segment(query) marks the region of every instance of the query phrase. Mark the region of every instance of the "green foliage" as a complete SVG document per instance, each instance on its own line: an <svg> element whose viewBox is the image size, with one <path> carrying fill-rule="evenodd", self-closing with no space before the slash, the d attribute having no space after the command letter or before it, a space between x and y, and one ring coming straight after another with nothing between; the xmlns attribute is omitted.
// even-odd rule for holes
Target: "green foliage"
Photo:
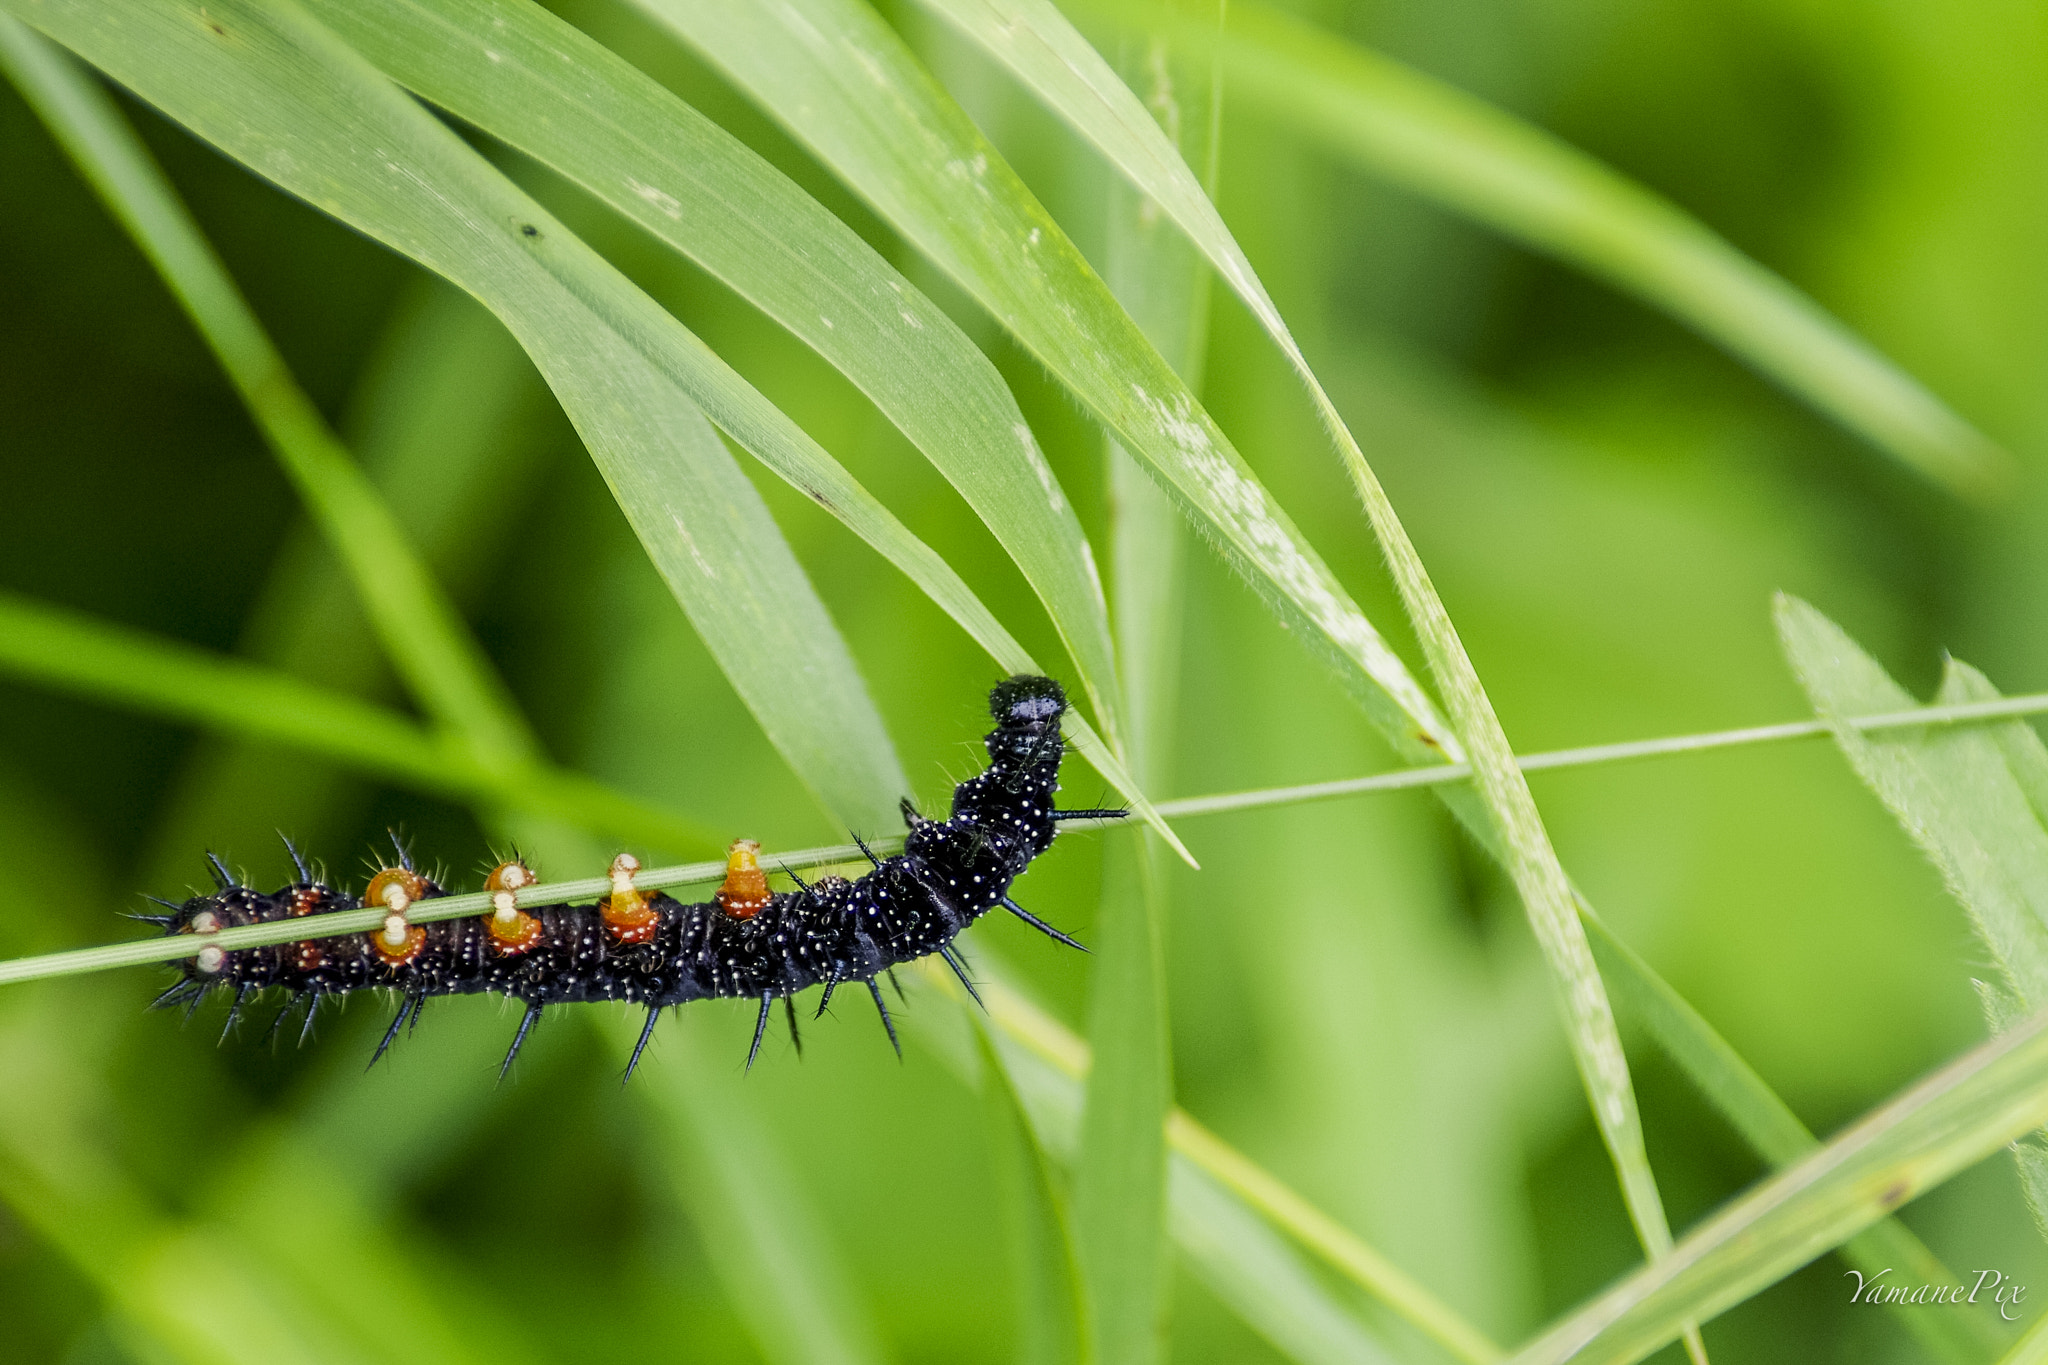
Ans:
<svg viewBox="0 0 2048 1365"><path fill-rule="evenodd" d="M1782 1359L1784 1341L1839 1341L1842 1358L1990 1360L2015 1334L1995 1311L1852 1305L1830 1274L2040 1278L2041 1146L1942 1185L2043 1123L2048 752L2020 717L2048 707L1954 663L1926 709L1824 616L1792 601L1779 627L1819 721L1757 726L1796 707L1766 626L1770 591L1796 587L1905 660L1949 638L2027 681L2040 509L2008 457L1937 389L2029 458L2040 329L2021 165L2048 118L2013 24L1890 15L1844 46L1828 6L1769 16L1679 0L1634 26L1582 8L1325 7L1315 22L1208 0L701 4L672 0L0 0L0 197L20 243L1 340L9 541L0 592L0 1359L1377 1361L1635 1359L1682 1338L1694 1359ZM971 936L986 1014L943 972L910 972L904 1065L852 1006L738 1074L750 1017L709 1003L666 1025L630 1089L610 1083L636 1029L550 1027L497 1090L488 1056L508 1024L480 1000L436 1002L427 1035L361 1075L374 1009L327 1017L297 1054L137 1015L138 974L189 943L107 943L133 890L173 893L210 845L272 880L271 827L333 853L401 824L450 872L515 843L547 871L538 898L589 896L616 846L700 860L743 833L795 870L849 860L848 826L888 849L899 797L939 802L972 753L990 675L1032 669L1070 681L1076 804L1126 799L1151 828L1066 836L1019 893L1099 950L1085 962L995 923ZM1817 749L1704 752L1828 733L1933 860L2000 974L1974 1012L1937 880ZM223 947L366 928L365 913L227 932ZM1803 411L1648 311L1658 309L1802 402ZM647 885L701 884L716 861L652 869ZM1934 480L1903 479L1826 420ZM1556 262L1648 304L1616 306Z"/></svg>

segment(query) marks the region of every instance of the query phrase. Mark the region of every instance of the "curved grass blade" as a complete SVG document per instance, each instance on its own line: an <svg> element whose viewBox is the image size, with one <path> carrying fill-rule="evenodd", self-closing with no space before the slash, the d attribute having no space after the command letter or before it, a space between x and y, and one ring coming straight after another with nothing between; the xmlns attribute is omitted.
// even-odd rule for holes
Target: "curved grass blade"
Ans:
<svg viewBox="0 0 2048 1365"><path fill-rule="evenodd" d="M511 543L539 492L541 472L556 449L553 424L543 418L552 401L523 352L486 309L437 278L423 276L401 297L344 405L348 438L363 468L436 578L462 606L517 550ZM195 744L160 799L147 854L136 865L139 884L173 885L196 847L266 847L280 827L317 846L368 798L360 783L326 763L266 743L228 739ZM234 650L239 657L369 700L384 700L393 681L375 635L360 611L344 568L325 548L315 526L294 526L243 621ZM487 825L497 812L477 810Z"/></svg>
<svg viewBox="0 0 2048 1365"><path fill-rule="evenodd" d="M1177 1239L1199 1210L1182 1202L1188 1191L1177 1172L1182 1164L1205 1175L1249 1209L1288 1234L1436 1342L1454 1358L1477 1365L1500 1360L1502 1351L1426 1288L1306 1200L1176 1108L1169 1114L1167 1132L1177 1173L1170 1182ZM983 993L991 1039L1046 1151L1069 1161L1078 1146L1081 1088L1093 1064L1088 1045L1010 986L990 964ZM1370 1334L1291 1258L1264 1256L1258 1244L1243 1248L1210 1228L1203 1244L1180 1243L1189 1254L1209 1257L1204 1274L1240 1276L1248 1293L1264 1293L1279 1301L1303 1295L1321 1305L1320 1311L1369 1339ZM928 967L919 974L924 982L966 1008L965 996L947 973ZM1274 1345L1290 1350L1289 1341L1274 1336Z"/></svg>
<svg viewBox="0 0 2048 1365"><path fill-rule="evenodd" d="M1682 1323L1706 1319L1750 1297L1926 1191L2048 1121L2048 1010L1958 1058L1869 1115L1783 1173L1770 1178L1691 1231L1669 1256L1633 1274L1515 1353L1515 1365L1619 1365L1636 1360L1679 1335Z"/></svg>
<svg viewBox="0 0 2048 1365"><path fill-rule="evenodd" d="M1018 1360L1021 1365L1073 1365L1094 1358L1085 1353L1083 1291L1068 1221L1043 1150L1007 1068L985 1030L976 1029L983 1114L1008 1229L1018 1313Z"/></svg>
<svg viewBox="0 0 2048 1365"><path fill-rule="evenodd" d="M148 0L115 14L81 0L7 5L204 138L289 191L454 281L492 308L527 349L563 403L657 567L770 739L837 819L870 828L886 825L907 782L850 655L762 502L673 373L653 357L763 419L787 421L689 334L437 121L292 5Z"/></svg>
<svg viewBox="0 0 2048 1365"><path fill-rule="evenodd" d="M1164 870L1149 839L1113 836L1104 847L1102 900L1090 975L1088 1029L1095 1064L1088 1074L1073 1195L1075 1248L1087 1288L1092 1359L1141 1365L1162 1356L1170 1295L1169 1164L1163 1121L1173 1104L1173 1073L1164 948L1166 905ZM1123 676L1130 681L1130 747L1148 789L1158 787L1172 739L1171 708L1179 661L1182 560L1178 519L1168 499L1113 438L1106 442L1116 642ZM1199 380L1206 328L1207 270L1177 237L1166 234L1138 197L1113 186L1107 228L1108 284L1147 338L1192 388ZM1162 51L1126 55L1157 73L1150 108L1168 127L1183 130L1199 160L1215 124L1214 83L1191 79L1185 92Z"/></svg>
<svg viewBox="0 0 2048 1365"><path fill-rule="evenodd" d="M388 508L295 380L248 304L140 139L105 92L70 57L17 22L0 15L0 63L107 206L155 266L213 351L334 551L346 566L385 649L421 704L490 765L525 766L538 758L538 746L506 687Z"/></svg>
<svg viewBox="0 0 2048 1365"><path fill-rule="evenodd" d="M485 764L466 748L382 707L317 687L294 677L0 593L0 671L154 714L196 723L222 733L270 739L335 759L370 774L468 802L512 807L565 820L584 828L680 852L710 851L723 841L687 819L645 805L587 777L560 769L533 766L510 770Z"/></svg>
<svg viewBox="0 0 2048 1365"><path fill-rule="evenodd" d="M1643 1245L1653 1258L1670 1248L1670 1233L1648 1162L1626 1060L1608 1001L1575 909L1571 888L1480 681L1418 555L1367 462L1186 165L1139 101L1046 0L927 0L979 39L1078 127L1085 126L1130 178L1169 209L1262 320L1304 381L1343 456L1472 763L1477 786L1500 836L1497 848L1523 899L1556 981L1574 1056Z"/></svg>
<svg viewBox="0 0 2048 1365"><path fill-rule="evenodd" d="M1116 735L1116 680L1102 589L1077 518L996 368L944 314L843 223L745 145L619 57L536 5L509 0L312 0L308 8L397 81L568 177L735 289L848 376L966 498L1032 583L1066 644L1107 734Z"/></svg>
<svg viewBox="0 0 2048 1365"><path fill-rule="evenodd" d="M877 1365L884 1359L874 1326L841 1257L834 1254L826 1220L810 1207L796 1172L782 1156L747 1095L722 1065L705 1060L686 1038L670 1034L669 1055L645 1060L646 1085L637 1088L648 1101L664 1139L667 1173L693 1214L732 1304L771 1365ZM630 1047L638 1025L622 1023L606 1030L620 1046Z"/></svg>
<svg viewBox="0 0 2048 1365"><path fill-rule="evenodd" d="M1820 1147L1817 1139L1733 1047L1673 988L1608 928L1581 896L1578 906L1598 963L1620 1013L1635 1020L1682 1069L1758 1155L1775 1168L1785 1168ZM1953 1282L1956 1277L1916 1235L1896 1218L1885 1218L1837 1248L1844 1260L1870 1277L1890 1268L1913 1284ZM1960 1365L1976 1365L1998 1350L2003 1338L1988 1321L1974 1315L1925 1312L1920 1305L1893 1305L1896 1318L1939 1358Z"/></svg>
<svg viewBox="0 0 2048 1365"><path fill-rule="evenodd" d="M897 34L860 0L795 0L779 5L700 5L678 0L635 0L724 71L1008 329L1148 467L1284 621L1326 658L1346 686L1410 762L1462 757L1462 747L1427 696L1173 371L1136 327L1063 232L966 116L921 67Z"/></svg>
<svg viewBox="0 0 2048 1365"><path fill-rule="evenodd" d="M1231 5L1227 32L1179 17L1163 21L1183 46L1221 57L1232 89L1246 101L1369 172L1576 267L1667 312L1889 455L1955 494L1983 500L2010 486L2018 471L2011 456L1878 350L1804 294L1672 203L1569 144L1463 91L1255 2ZM1043 0L921 0L940 9L1039 90L1048 103L1146 188L1213 258L1237 255L1212 207L1189 196L1192 178L1132 143L1128 104L1084 71L1075 36L1052 38L1038 22L1039 42L1003 41L990 20L997 10L1038 10ZM1089 0L1092 8L1130 22L1138 11L1119 0ZM1082 78L1057 81L1057 62Z"/></svg>

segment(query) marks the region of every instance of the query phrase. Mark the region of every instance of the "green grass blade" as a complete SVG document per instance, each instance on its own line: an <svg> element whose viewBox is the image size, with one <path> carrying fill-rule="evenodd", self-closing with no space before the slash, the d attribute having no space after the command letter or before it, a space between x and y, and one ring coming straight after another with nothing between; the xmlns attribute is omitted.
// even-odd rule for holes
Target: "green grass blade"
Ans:
<svg viewBox="0 0 2048 1365"><path fill-rule="evenodd" d="M1856 770L1935 863L2018 997L2022 1014L2048 1004L2048 834L1994 735L1986 730L1949 730L1932 734L1905 728L1874 737L1843 726L1836 738ZM1821 716L1908 708L1915 700L1833 622L1797 598L1781 597L1777 605L1778 628L1789 662ZM1952 703L1992 699L1955 692L1978 690L1952 675L1939 700Z"/></svg>
<svg viewBox="0 0 2048 1365"><path fill-rule="evenodd" d="M2041 1365L2048 1360L2048 1318L2040 1318L2007 1353L1999 1358L1999 1365Z"/></svg>
<svg viewBox="0 0 2048 1365"><path fill-rule="evenodd" d="M1089 1073L1074 1183L1073 1218L1075 1248L1086 1286L1093 1360L1144 1363L1162 1356L1169 1281L1167 1210L1167 1154L1163 1125L1173 1098L1163 939L1163 891L1158 863L1136 833L1114 837L1119 847L1106 849L1103 893L1090 976L1089 1033L1097 1063Z"/></svg>
<svg viewBox="0 0 2048 1365"><path fill-rule="evenodd" d="M802 0L779 6L686 4L679 0L635 0L726 72L1011 332L1146 465L1284 621L1319 651L1410 762L1462 753L1434 705L1173 371L1138 330L1071 242L967 117L922 68L897 34L860 0Z"/></svg>
<svg viewBox="0 0 2048 1365"><path fill-rule="evenodd" d="M311 10L399 82L565 175L735 289L849 376L961 492L1031 581L1067 645L1098 716L1115 732L1115 673L1103 597L1081 527L996 369L948 318L845 225L759 156L633 67L538 6L505 0L315 0Z"/></svg>
<svg viewBox="0 0 2048 1365"><path fill-rule="evenodd" d="M1586 1365L1624 1365L1677 1337L1684 1322L1707 1319L1768 1286L1933 1187L2048 1121L2048 1010L1955 1060L1857 1123L1791 1168L1766 1181L1691 1231L1669 1256L1630 1276L1516 1353L1515 1365L1555 1365L1568 1359Z"/></svg>
<svg viewBox="0 0 2048 1365"><path fill-rule="evenodd" d="M1271 1226L1178 1152L1171 1167L1174 1236L1193 1269L1216 1296L1280 1352L1303 1365L1389 1365L1398 1358L1355 1317L1324 1292L1295 1250Z"/></svg>
<svg viewBox="0 0 2048 1365"><path fill-rule="evenodd" d="M0 1109L0 1196L25 1226L60 1251L117 1314L160 1349L191 1365L339 1365L357 1358L334 1335L319 1313L263 1265L213 1230L179 1224L163 1214L92 1135L78 1081L77 1062L66 1042L78 1029L37 1009L0 1029L0 1091L10 1098ZM193 1292L193 1267L206 1266L207 1292Z"/></svg>
<svg viewBox="0 0 2048 1365"><path fill-rule="evenodd" d="M732 1301L770 1365L876 1365L884 1358L876 1334L826 1231L827 1221L812 1208L739 1080L723 1062L709 1060L679 1029L666 1036L663 1054L643 1060L640 1086L671 1153L666 1172L700 1223L700 1232ZM638 1024L619 1021L610 1031L622 1047L630 1048Z"/></svg>
<svg viewBox="0 0 2048 1365"><path fill-rule="evenodd" d="M389 656L427 710L469 743L484 762L511 766L533 761L538 748L508 691L382 500L297 383L231 278L143 144L104 90L64 53L13 20L0 16L0 64L165 280L215 354L336 554L344 561Z"/></svg>
<svg viewBox="0 0 2048 1365"><path fill-rule="evenodd" d="M513 330L561 399L654 562L771 740L837 818L872 829L887 824L907 782L846 647L758 496L677 379L678 372L738 407L779 415L703 346L455 136L318 25L287 4L196 4L157 0L112 14L79 0L42 4L8 0L37 25L237 160L477 295Z"/></svg>
<svg viewBox="0 0 2048 1365"><path fill-rule="evenodd" d="M985 1124L1011 1247L1012 1278L1018 1307L1017 1361L1022 1365L1073 1365L1090 1357L1084 1354L1083 1294L1067 1219L1041 1144L1003 1059L986 1030L978 1027L975 1036L980 1052L980 1083Z"/></svg>
<svg viewBox="0 0 2048 1365"><path fill-rule="evenodd" d="M1836 740L1854 768L1940 870L1947 887L1968 915L1973 931L2001 970L2002 982L1976 982L1991 1031L2048 1004L2048 829L2042 822L2042 802L2048 798L2048 756L2035 732L2014 720L1993 729L1896 730L1875 737L1849 726L1837 727ZM1782 596L1776 608L1781 639L1799 680L1822 717L1912 704L1913 698L1835 624L1802 600ZM2014 1155L2037 1224L2048 1230L2048 1151L2038 1141L2016 1144ZM1995 688L1976 670L1950 659L1937 701L1964 705L2001 700Z"/></svg>
<svg viewBox="0 0 2048 1365"><path fill-rule="evenodd" d="M1412 1277L1178 1108L1169 1113L1167 1134L1176 1159L1188 1162L1442 1346L1456 1359L1482 1365L1501 1358L1501 1350ZM1066 1159L1077 1149L1081 1088L1093 1061L1087 1044L1001 979L989 979L981 987L1002 1058L1047 1150ZM1322 1299L1327 1311L1349 1318L1297 1264L1282 1260L1236 1262L1233 1245L1223 1240L1208 1273L1270 1273L1290 1278L1281 1295L1305 1294ZM921 978L965 1006L956 984L941 969L926 969ZM1178 1237L1184 1211L1176 1204L1173 1223ZM1168 1185L1177 1200L1182 1186L1175 1180Z"/></svg>
<svg viewBox="0 0 2048 1365"><path fill-rule="evenodd" d="M703 851L718 846L713 835L685 819L644 805L581 775L541 766L510 770L484 764L468 751L381 707L319 688L284 674L162 640L0 593L0 671L161 716L197 723L219 732L282 742L409 786L471 802L510 805L675 851Z"/></svg>
<svg viewBox="0 0 2048 1365"><path fill-rule="evenodd" d="M509 542L529 512L551 449L543 407L553 405L523 352L487 310L437 279L423 278L402 298L346 404L343 428L367 475L439 582L463 605L515 554ZM196 746L164 794L138 878L143 884L173 884L198 848L249 849L269 843L279 827L314 846L325 842L365 796L359 785L319 761L260 742L229 740ZM311 526L294 527L244 620L235 651L241 658L319 682L334 691L382 701L392 691L390 671L341 566Z"/></svg>
<svg viewBox="0 0 2048 1365"><path fill-rule="evenodd" d="M1637 1021L1754 1150L1773 1167L1784 1168L1815 1150L1820 1142L1755 1071L1695 1009L1608 928L1581 897L1579 906L1597 961L1620 1013ZM1909 1283L1951 1283L1957 1278L1899 1219L1886 1217L1839 1247L1843 1259L1869 1277L1890 1269ZM1901 1323L1940 1359L1964 1365L1983 1361L1998 1350L2004 1338L1989 1321L1977 1315L1928 1312L1918 1305L1902 1304L1891 1309Z"/></svg>
<svg viewBox="0 0 2048 1365"><path fill-rule="evenodd" d="M1235 94L1371 173L1594 275L1672 315L1911 468L1956 493L1981 499L2009 486L2017 471L2012 458L1916 380L1806 296L1673 204L1568 144L1466 93L1258 4L1232 5L1228 33L1219 46ZM1219 45L1212 31L1185 23L1175 31L1198 50Z"/></svg>
<svg viewBox="0 0 2048 1365"><path fill-rule="evenodd" d="M1164 953L1166 906L1164 870L1149 839L1114 836L1104 850L1103 888L1090 981L1088 1034L1095 1063L1087 1079L1074 1192L1075 1241L1088 1295L1093 1359L1141 1364L1163 1355L1169 1294L1168 1159L1163 1122L1173 1103L1172 1057ZM1130 689L1130 746L1147 789L1159 788L1173 736L1172 706L1180 670L1181 530L1172 503L1113 438L1105 448L1110 502L1110 555L1119 665ZM1164 232L1139 197L1113 185L1107 225L1107 283L1164 359L1193 387L1199 382L1206 327L1207 269L1180 241ZM1133 56L1157 72L1150 109L1202 160L1214 126L1213 84L1169 74L1164 50Z"/></svg>

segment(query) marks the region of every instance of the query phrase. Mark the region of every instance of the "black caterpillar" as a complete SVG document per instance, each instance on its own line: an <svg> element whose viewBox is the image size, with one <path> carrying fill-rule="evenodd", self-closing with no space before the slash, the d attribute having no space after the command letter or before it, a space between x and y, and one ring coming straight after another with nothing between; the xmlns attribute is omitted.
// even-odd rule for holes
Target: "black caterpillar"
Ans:
<svg viewBox="0 0 2048 1365"><path fill-rule="evenodd" d="M592 905L518 906L515 893L537 880L517 859L497 866L486 881L495 909L479 916L411 926L404 915L411 903L450 894L417 871L401 846L397 866L379 869L361 898L317 882L294 848L300 881L268 895L238 884L218 858L208 855L219 889L145 918L175 935L377 905L392 911L382 930L243 950L202 949L154 1004L193 1008L217 989L233 991L229 1028L250 996L274 985L292 994L264 1034L267 1041L295 1008L304 1007L303 1039L323 999L376 988L400 993L398 1012L370 1061L374 1065L429 996L501 991L528 1006L500 1072L505 1075L546 1005L615 999L645 1004L648 1016L624 1074L631 1077L663 1008L706 997L745 997L761 1002L747 1065L757 1057L774 1000L782 999L799 1049L793 995L821 984L820 1016L840 983L864 983L899 1054L902 1050L876 978L895 965L937 952L973 993L953 939L998 904L1063 944L1082 946L1011 901L1008 887L1051 844L1061 819L1122 816L1123 810L1054 810L1065 696L1052 679L1019 675L996 685L989 699L997 727L985 738L991 766L955 788L949 819L930 821L902 802L908 833L902 854L879 860L855 837L874 867L856 881L830 876L786 894L770 891L752 840L731 846L726 880L713 901L687 905L632 885L640 864L627 854L613 862L611 894Z"/></svg>

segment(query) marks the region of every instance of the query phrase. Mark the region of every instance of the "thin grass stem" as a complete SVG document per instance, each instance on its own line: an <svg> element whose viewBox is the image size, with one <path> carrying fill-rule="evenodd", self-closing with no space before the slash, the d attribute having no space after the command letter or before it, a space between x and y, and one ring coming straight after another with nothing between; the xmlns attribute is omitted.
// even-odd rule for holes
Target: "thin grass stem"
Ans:
<svg viewBox="0 0 2048 1365"><path fill-rule="evenodd" d="M2048 712L2048 692L1984 702L1917 708L1831 722L1819 719L1543 752L1516 757L1523 772L1547 771L1829 735L1834 722L1864 733L1926 725L1955 725L2015 718ZM1412 788L1462 781L1472 776L1468 764L1458 763L1405 768L1356 778L1167 800L1156 803L1163 818L1183 818L1318 801L1364 793Z"/></svg>

